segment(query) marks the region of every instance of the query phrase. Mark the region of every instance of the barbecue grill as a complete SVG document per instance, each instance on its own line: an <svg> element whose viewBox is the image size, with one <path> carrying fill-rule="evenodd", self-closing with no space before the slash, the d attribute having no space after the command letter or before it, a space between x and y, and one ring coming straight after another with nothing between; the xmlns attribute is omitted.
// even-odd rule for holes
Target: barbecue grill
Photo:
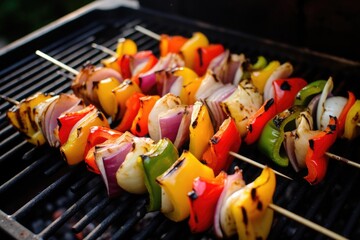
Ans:
<svg viewBox="0 0 360 240"><path fill-rule="evenodd" d="M354 82L360 78L360 63L286 45L197 21L187 19L140 7L134 2L121 1L118 5L111 4L111 7L96 2L2 49L0 53L0 94L19 100L38 92L70 92L71 77L67 72L35 55L35 50L39 49L77 70L87 61L97 64L108 55L90 47L93 42L115 50L118 39L122 37L134 39L140 50L150 49L157 55L159 54L157 41L134 30L135 25L140 25L158 33L189 36L196 31L201 31L213 42L221 43L233 52L243 53L250 58L255 58L260 55L283 62L290 61L295 69L293 75L311 81L333 77L336 88L334 94L346 95L346 90L351 90L359 97L359 85ZM35 147L28 143L24 139L7 121L5 112L11 107L10 103L0 100L0 139L1 143L0 170L0 239L12 238L19 239L205 239L216 239L211 230L201 234L191 234L186 221L178 223L171 222L158 212L147 213L146 209L147 195L136 196L124 192L120 197L109 199L100 176L87 171L84 163L70 168L62 159L58 149L52 149L48 146ZM360 239L360 198L358 193L360 185L359 170L331 159L325 181L316 186L310 186L290 169L279 168L270 163L252 147L241 147L242 154L269 165L275 169L295 178L294 182L277 177L277 186L274 198L274 203L351 239ZM279 214L275 213L273 224L269 239L326 239L323 235L316 232ZM358 162L360 158L359 138L351 143L340 139L330 151ZM239 166L243 171L246 182L254 180L260 173L259 169L235 159L234 164Z"/></svg>

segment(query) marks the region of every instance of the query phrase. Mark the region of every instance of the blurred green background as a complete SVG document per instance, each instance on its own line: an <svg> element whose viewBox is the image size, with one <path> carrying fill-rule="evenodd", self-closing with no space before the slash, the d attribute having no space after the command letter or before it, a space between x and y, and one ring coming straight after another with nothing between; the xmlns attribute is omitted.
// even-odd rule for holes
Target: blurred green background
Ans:
<svg viewBox="0 0 360 240"><path fill-rule="evenodd" d="M24 36L29 33L71 12L95 0L51 0L53 1L45 0L0 0L0 47L5 45Z"/></svg>

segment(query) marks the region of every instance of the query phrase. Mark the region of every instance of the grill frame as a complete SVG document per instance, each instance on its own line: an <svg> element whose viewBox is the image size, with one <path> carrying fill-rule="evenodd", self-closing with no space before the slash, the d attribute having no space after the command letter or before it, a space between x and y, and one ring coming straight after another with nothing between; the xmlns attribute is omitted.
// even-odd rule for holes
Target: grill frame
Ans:
<svg viewBox="0 0 360 240"><path fill-rule="evenodd" d="M196 31L202 31L214 42L222 42L234 52L242 52L253 57L259 54L282 61L288 60L296 66L295 76L311 77L311 80L330 75L334 76L336 88L335 94L344 94L344 88L360 77L360 63L282 44L204 23L141 8L132 3L109 8L97 3L90 5L26 38L12 44L0 52L0 69L1 93L16 99L21 99L30 95L39 90L47 92L52 90L57 93L70 91L70 83L66 77L61 77L57 72L59 68L34 55L35 49L39 49L79 70L85 60L92 59L96 64L107 55L90 48L93 41L114 49L116 41L113 33L109 34L111 38L101 35L110 25L110 29L120 30L118 36L131 36L138 44L141 50L152 49L157 54L155 41L129 28L137 23L157 32L186 35ZM86 171L83 164L73 168L66 166L56 149L49 151L48 145L36 149L24 141L20 135L6 123L4 112L11 104L1 102L0 128L1 148L6 150L0 159L0 164L3 168L15 167L1 176L0 199L7 194L13 197L20 188L18 184L24 184L25 188L34 186L30 183L23 183L27 179L32 178L37 174L41 174L41 178L36 180L36 189L29 189L26 199L9 207L9 199L1 200L0 227L13 237L19 239L48 239L86 205L86 201L95 197L101 198L98 202L113 209L117 202L121 206L135 199L136 203L130 206L133 211L128 212L123 207L118 207L100 222L86 237L92 239L104 235L104 231L113 225L117 226L114 222L123 214L140 213L138 218L130 218L124 222L124 230L115 229L112 233L118 238L127 237L144 239L155 235L170 239L175 236L180 239L190 234L185 222L176 224L169 221L159 214L148 217L153 220L150 226L161 225L163 230L151 227L142 232L133 231L134 222L141 221L146 212L145 204L146 196L135 197L125 193L119 199L107 200L103 186L101 185L92 190L87 181L93 181L99 185L100 178ZM334 178L327 178L323 184L311 188L301 180L291 183L279 179L274 199L275 204L283 205L301 215L311 219L329 195L335 197L339 194L338 201L344 203L331 212L328 227L349 237L360 236L354 229L359 225L360 207L356 205L353 215L348 224L338 222L345 228L340 228L334 223L342 207L349 208L346 204L353 189L358 188L359 173L346 165L337 170L338 163L331 163L328 175L334 175ZM31 224L24 219L33 208L52 196L63 191L63 183L74 192L72 201L62 214L36 234L28 228ZM290 236L294 239L307 238L322 239L323 236L278 215L269 238L277 239L281 236ZM235 161L243 170L245 179L251 181L259 174L259 170L246 164ZM345 155L352 159L359 159L359 151L354 151L344 142L339 142L340 147L334 150L343 155L342 148L350 149ZM257 155L254 147L249 147L244 153L265 163L263 158ZM90 219L83 218L75 224L75 230L81 229ZM192 238L215 237L208 231L200 236L196 235ZM81 58L74 58L70 52L77 47L76 51L81 54ZM102 209L97 207L89 216L98 216ZM324 190L313 201L309 201L311 195ZM308 197L292 197L294 190ZM293 172L272 166L278 170L294 176ZM234 43L234 39L241 40L241 46ZM19 161L19 166L15 166L9 161ZM352 91L359 93L359 86L355 86ZM73 43L69 49L60 46ZM292 230L296 228L296 234L292 237ZM321 224L323 219L313 219ZM299 202L305 200L299 209ZM16 83L21 80L24 85ZM176 23L176 28L170 25ZM349 185L344 180L350 180ZM358 139L354 144L359 144ZM2 205L7 201L7 206ZM332 208L334 203L329 203ZM39 190L40 194L34 193Z"/></svg>

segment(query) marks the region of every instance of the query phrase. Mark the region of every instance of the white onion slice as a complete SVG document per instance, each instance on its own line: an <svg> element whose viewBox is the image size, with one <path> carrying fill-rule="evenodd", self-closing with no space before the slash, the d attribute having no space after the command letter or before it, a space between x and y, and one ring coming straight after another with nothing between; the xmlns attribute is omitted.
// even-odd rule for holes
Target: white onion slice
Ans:
<svg viewBox="0 0 360 240"><path fill-rule="evenodd" d="M316 118L317 129L321 130L322 129L326 128L326 127L328 123L327 122L325 126L322 126L321 121L322 116L325 110L324 107L325 102L327 98L331 93L333 89L333 81L331 77L327 80L327 81L321 94L319 102L317 107Z"/></svg>
<svg viewBox="0 0 360 240"><path fill-rule="evenodd" d="M288 78L293 72L293 67L291 63L287 62L278 67L270 76L267 80L264 89L264 101L265 101L271 98L274 98L274 93L273 82L278 79L284 78Z"/></svg>
<svg viewBox="0 0 360 240"><path fill-rule="evenodd" d="M329 123L330 117L328 116L336 116L338 119L347 102L347 98L340 96L335 96L333 97L329 97L325 102L324 107L324 111L322 116L321 117L321 130L324 130L327 126Z"/></svg>
<svg viewBox="0 0 360 240"><path fill-rule="evenodd" d="M119 186L126 191L130 193L137 194L141 194L146 193L147 190L145 185L143 169L139 165L137 161L139 156L148 152L154 143L154 141L150 138L143 138L133 137L133 148L127 155L122 165L118 169L116 173L116 179Z"/></svg>

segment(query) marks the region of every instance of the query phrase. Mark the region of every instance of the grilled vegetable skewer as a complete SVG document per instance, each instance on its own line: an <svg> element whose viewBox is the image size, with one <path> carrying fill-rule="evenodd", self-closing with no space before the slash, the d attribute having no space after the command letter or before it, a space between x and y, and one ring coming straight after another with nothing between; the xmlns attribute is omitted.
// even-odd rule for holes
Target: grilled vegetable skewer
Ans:
<svg viewBox="0 0 360 240"><path fill-rule="evenodd" d="M357 167L360 165L356 163L351 161L343 160L343 162L348 163L350 165ZM345 159L339 156L333 155L335 154L329 154L329 157L333 158L337 160L343 159ZM49 60L52 58L49 56L48 55L46 59ZM55 61L55 65L56 63L58 61Z"/></svg>

